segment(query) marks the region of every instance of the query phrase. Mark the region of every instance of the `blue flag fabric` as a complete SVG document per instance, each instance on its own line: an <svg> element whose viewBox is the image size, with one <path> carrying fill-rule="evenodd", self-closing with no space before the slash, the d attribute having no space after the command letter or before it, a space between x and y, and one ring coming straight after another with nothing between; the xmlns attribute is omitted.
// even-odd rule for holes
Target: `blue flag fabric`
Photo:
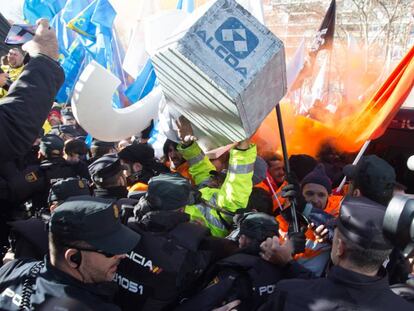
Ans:
<svg viewBox="0 0 414 311"><path fill-rule="evenodd" d="M64 6L67 0L25 0L23 4L23 16L28 24L35 24L39 18L46 18L52 20L54 16L58 14Z"/></svg>
<svg viewBox="0 0 414 311"><path fill-rule="evenodd" d="M116 37L113 34L112 26L116 15L116 12L108 0L94 0L83 10L69 22L68 27L70 28L79 34L80 41L91 58L120 78L124 85L123 75L119 60L119 48L116 41ZM117 108L122 107L119 92L115 92L113 99L113 106Z"/></svg>
<svg viewBox="0 0 414 311"><path fill-rule="evenodd" d="M65 80L56 97L56 100L61 103L67 102L70 98L75 84L78 78L81 71L86 64L85 59L85 50L83 46L80 42L78 37L72 44L68 51L68 57L63 57L60 61L61 65L65 73Z"/></svg>
<svg viewBox="0 0 414 311"><path fill-rule="evenodd" d="M149 59L138 77L128 88L125 93L128 99L133 103L134 103L143 98L149 93L150 93L155 85L156 81L156 76L154 68L151 61Z"/></svg>
<svg viewBox="0 0 414 311"><path fill-rule="evenodd" d="M58 102L67 102L70 98L76 81L81 71L85 65L85 49L77 37L76 33L67 27L68 23L75 17L85 8L88 6L91 0L68 0L60 12L54 18L51 23L56 32L59 46L59 60L65 73L65 80L56 97Z"/></svg>
<svg viewBox="0 0 414 311"><path fill-rule="evenodd" d="M186 6L187 12L190 13L194 11L194 0L179 0L177 4L177 9L182 10L183 10L183 6Z"/></svg>

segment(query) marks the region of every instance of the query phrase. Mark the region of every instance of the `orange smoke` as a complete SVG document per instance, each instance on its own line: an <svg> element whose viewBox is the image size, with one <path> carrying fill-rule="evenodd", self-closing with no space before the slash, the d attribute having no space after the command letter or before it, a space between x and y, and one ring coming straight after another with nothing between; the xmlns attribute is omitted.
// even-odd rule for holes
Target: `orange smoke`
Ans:
<svg viewBox="0 0 414 311"><path fill-rule="evenodd" d="M280 104L281 108L288 150L288 154L295 154L304 153L315 156L324 142L329 141L339 150L350 152L357 152L367 139L374 139L382 135L388 125L391 121L410 92L414 83L414 46L384 82L379 87L380 72L364 74L363 62L359 53L337 53L338 58L333 66L345 66L346 70L342 71L342 74L335 78L345 82L346 96L342 100L335 113L329 112L326 108L327 103L320 107L312 108L309 114L317 120L297 114L293 104L286 98ZM280 151L280 142L276 114L273 110L258 130L253 138L258 145L259 153L270 151ZM338 74L331 71L330 75Z"/></svg>

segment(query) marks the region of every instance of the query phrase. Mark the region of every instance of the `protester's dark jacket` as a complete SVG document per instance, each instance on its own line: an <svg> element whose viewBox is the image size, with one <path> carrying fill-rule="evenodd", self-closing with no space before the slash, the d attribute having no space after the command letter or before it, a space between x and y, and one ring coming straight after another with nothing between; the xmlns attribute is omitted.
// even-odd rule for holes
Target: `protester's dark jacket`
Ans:
<svg viewBox="0 0 414 311"><path fill-rule="evenodd" d="M113 282L98 284L88 284L80 282L69 275L53 267L45 257L44 261L45 265L40 271L36 278L35 285L31 298L32 307L36 310L49 303L53 303L54 309L58 309L60 303L64 303L66 299L73 299L79 302L83 308L73 308L70 310L81 310L86 307L89 310L121 310L111 302L113 294L116 289ZM4 265L0 270L0 310L20 310L18 305L23 293L23 284L28 277L31 269L38 262L29 260L15 260ZM58 298L58 301L50 301L54 298ZM45 309L53 309L53 307L49 308L45 307Z"/></svg>
<svg viewBox="0 0 414 311"><path fill-rule="evenodd" d="M56 94L64 80L64 73L58 63L47 57L43 55L32 57L17 81L14 82L10 88L8 95L0 100L0 161L10 160L23 157L29 151L43 124L47 117L54 100Z"/></svg>
<svg viewBox="0 0 414 311"><path fill-rule="evenodd" d="M297 277L306 278L312 278L312 273L305 269L295 262L284 267L280 267L267 262L257 255L260 248L256 250L250 248L240 250L240 252L219 261L213 266L204 278L209 283L204 285L205 288L176 309L176 311L188 311L192 310L205 311L209 311L222 305L223 302L229 302L235 299L240 299L241 303L236 310L255 310L267 300L268 296L274 292L276 285L281 279Z"/></svg>
<svg viewBox="0 0 414 311"><path fill-rule="evenodd" d="M202 226L188 222L189 216L183 213L172 211L149 212L138 221L129 221L128 226L135 231L141 234L141 239L137 246L128 255L128 259L123 260L118 267L118 272L116 276L116 280L120 287L116 300L123 310L171 310L171 305L176 304L182 295L193 288L199 278L210 262L210 250L200 250L201 241L209 234L208 229Z"/></svg>
<svg viewBox="0 0 414 311"><path fill-rule="evenodd" d="M335 266L330 270L327 278L323 278L311 280L285 280L278 283L275 292L270 298L267 303L260 308L259 311L270 310L295 310L326 311L330 310L341 311L339 310L378 311L396 311L414 310L403 298L397 296L390 290L387 277L385 272L382 268L378 276L372 277L361 274Z"/></svg>

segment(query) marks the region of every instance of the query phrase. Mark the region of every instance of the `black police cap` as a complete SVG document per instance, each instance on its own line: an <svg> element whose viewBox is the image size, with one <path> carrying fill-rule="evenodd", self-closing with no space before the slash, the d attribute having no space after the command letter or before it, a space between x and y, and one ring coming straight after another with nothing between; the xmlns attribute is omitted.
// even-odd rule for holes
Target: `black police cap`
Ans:
<svg viewBox="0 0 414 311"><path fill-rule="evenodd" d="M344 174L357 184L357 185L366 196L373 197L382 196L386 194L391 196L396 182L396 176L394 168L384 160L375 155L363 156L356 165L346 165L343 170Z"/></svg>
<svg viewBox="0 0 414 311"><path fill-rule="evenodd" d="M123 167L120 162L120 160L117 154L113 153L114 154L107 154L101 157L89 165L88 169L92 178L95 182L102 182L106 178L114 176L122 171Z"/></svg>
<svg viewBox="0 0 414 311"><path fill-rule="evenodd" d="M64 142L59 136L52 134L48 134L44 136L41 139L39 147L42 152L47 155L56 155L58 156L62 154L64 146Z"/></svg>
<svg viewBox="0 0 414 311"><path fill-rule="evenodd" d="M72 241L85 241L93 247L99 250L112 254L125 254L132 250L140 240L140 235L123 225L120 220L120 214L119 207L111 200L86 196L73 197L68 200L55 209L51 216L49 224L49 231Z"/></svg>
<svg viewBox="0 0 414 311"><path fill-rule="evenodd" d="M108 147L115 148L115 143L113 142L106 142L94 139L91 144L91 147Z"/></svg>
<svg viewBox="0 0 414 311"><path fill-rule="evenodd" d="M49 193L48 202L50 203L54 201L63 201L72 196L89 195L90 193L88 185L87 180L78 178L69 178L58 181L51 186Z"/></svg>
<svg viewBox="0 0 414 311"><path fill-rule="evenodd" d="M146 196L151 205L152 208L160 210L174 210L185 206L190 203L190 196L192 188L190 182L179 174L177 173L164 173L149 179L148 188Z"/></svg>
<svg viewBox="0 0 414 311"><path fill-rule="evenodd" d="M240 234L243 234L250 238L256 239L262 241L269 237L278 236L279 225L275 218L269 215L262 213L256 212L258 213L248 213L243 216L239 222Z"/></svg>
<svg viewBox="0 0 414 311"><path fill-rule="evenodd" d="M366 249L373 249L382 250L391 249L392 245L384 238L382 229L385 212L385 207L364 197L355 197L347 196L342 202L339 216L336 222L337 228L345 238Z"/></svg>

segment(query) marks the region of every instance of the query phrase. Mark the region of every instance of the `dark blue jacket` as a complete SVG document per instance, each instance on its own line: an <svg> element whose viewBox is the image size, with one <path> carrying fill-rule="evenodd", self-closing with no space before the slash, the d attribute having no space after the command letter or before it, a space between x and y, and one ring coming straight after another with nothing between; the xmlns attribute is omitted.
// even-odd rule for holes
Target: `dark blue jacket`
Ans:
<svg viewBox="0 0 414 311"><path fill-rule="evenodd" d="M71 306L70 310L89 310L112 311L119 311L120 308L111 303L112 297L116 289L116 284L112 282L97 284L89 284L81 282L52 266L46 257L44 261L44 266L37 275L35 283L35 288L31 296L32 307L36 310L42 307L46 310L53 309L50 304L54 306L65 307L76 302L76 306ZM0 310L19 310L19 306L23 292L23 284L28 277L31 269L39 261L25 260L18 259L5 264L0 270Z"/></svg>
<svg viewBox="0 0 414 311"><path fill-rule="evenodd" d="M286 280L282 281L277 284L275 293L269 298L268 302L259 309L260 311L271 310L302 311L300 310L319 311L343 311L347 310L360 311L406 311L413 310L412 306L402 298L393 293L390 289L385 271L381 270L381 276L372 277L364 275L335 266L329 272L328 277L310 280Z"/></svg>

